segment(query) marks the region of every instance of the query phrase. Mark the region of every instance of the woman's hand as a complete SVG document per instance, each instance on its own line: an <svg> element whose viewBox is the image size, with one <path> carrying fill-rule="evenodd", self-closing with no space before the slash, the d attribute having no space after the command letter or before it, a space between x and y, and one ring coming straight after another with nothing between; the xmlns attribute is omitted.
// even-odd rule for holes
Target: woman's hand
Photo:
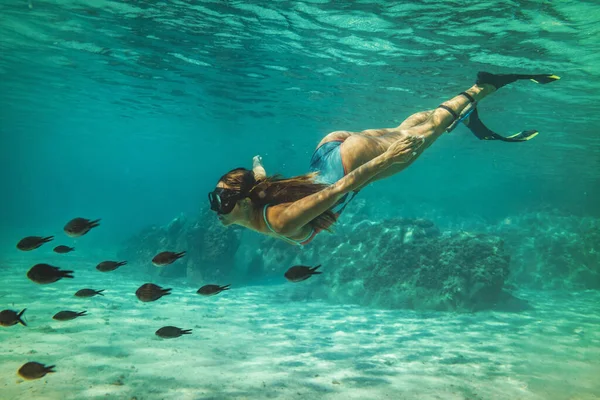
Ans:
<svg viewBox="0 0 600 400"><path fill-rule="evenodd" d="M408 136L394 142L387 150L385 154L387 158L392 164L407 163L411 161L418 153L418 149L425 143L424 137Z"/></svg>
<svg viewBox="0 0 600 400"><path fill-rule="evenodd" d="M257 155L253 157L253 170L255 177L255 179L265 179L266 177L266 172L262 164L262 157L258 155Z"/></svg>

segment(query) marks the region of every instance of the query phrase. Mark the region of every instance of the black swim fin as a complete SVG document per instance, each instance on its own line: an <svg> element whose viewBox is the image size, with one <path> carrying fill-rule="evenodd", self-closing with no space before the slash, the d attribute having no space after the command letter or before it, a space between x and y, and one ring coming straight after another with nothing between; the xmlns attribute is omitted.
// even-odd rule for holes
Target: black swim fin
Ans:
<svg viewBox="0 0 600 400"><path fill-rule="evenodd" d="M469 116L468 120L464 121L465 125L470 129L473 134L481 140L498 140L506 142L520 142L527 141L538 135L538 130L528 130L506 137L498 134L492 131L483 124L478 115L478 110L474 109Z"/></svg>
<svg viewBox="0 0 600 400"><path fill-rule="evenodd" d="M489 84L498 89L506 85L514 82L518 80L523 80L527 79L540 84L545 84L553 82L560 79L559 76L552 74L493 74L488 72L480 71L477 75L476 84L480 85L485 84Z"/></svg>

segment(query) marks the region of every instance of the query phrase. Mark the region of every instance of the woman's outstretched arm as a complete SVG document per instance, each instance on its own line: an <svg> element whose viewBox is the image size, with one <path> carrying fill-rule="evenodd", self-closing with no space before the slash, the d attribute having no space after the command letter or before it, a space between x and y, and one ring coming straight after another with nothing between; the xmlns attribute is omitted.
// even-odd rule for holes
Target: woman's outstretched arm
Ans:
<svg viewBox="0 0 600 400"><path fill-rule="evenodd" d="M271 220L272 225L281 233L293 233L335 205L340 198L350 192L361 188L375 176L394 164L409 162L416 154L416 150L424 143L419 139L412 137L406 137L391 145L387 151L357 168L332 185L316 193L296 201L290 205Z"/></svg>

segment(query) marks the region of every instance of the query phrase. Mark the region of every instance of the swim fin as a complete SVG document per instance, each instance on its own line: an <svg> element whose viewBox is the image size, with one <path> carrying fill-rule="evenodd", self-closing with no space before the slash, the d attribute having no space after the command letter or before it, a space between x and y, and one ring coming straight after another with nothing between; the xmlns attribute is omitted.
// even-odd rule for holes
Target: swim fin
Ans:
<svg viewBox="0 0 600 400"><path fill-rule="evenodd" d="M465 124L472 133L481 140L498 140L506 142L520 142L527 141L538 135L538 130L526 130L510 136L505 137L494 132L487 128L480 119L478 114L478 110L474 109L471 113L468 120L464 121Z"/></svg>
<svg viewBox="0 0 600 400"><path fill-rule="evenodd" d="M488 72L480 71L477 75L476 85L489 84L498 89L506 85L514 82L518 80L523 80L528 79L536 83L545 84L553 82L560 79L559 76L552 74L493 74Z"/></svg>

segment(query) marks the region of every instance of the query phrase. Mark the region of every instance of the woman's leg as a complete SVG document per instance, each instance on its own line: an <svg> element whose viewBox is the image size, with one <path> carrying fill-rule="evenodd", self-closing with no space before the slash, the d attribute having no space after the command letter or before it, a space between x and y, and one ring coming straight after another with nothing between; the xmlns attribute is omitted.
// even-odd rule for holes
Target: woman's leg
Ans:
<svg viewBox="0 0 600 400"><path fill-rule="evenodd" d="M359 132L341 131L335 131L328 134L318 143L317 148L326 143L332 141L344 141L349 137L353 135L364 135L372 137L381 137L392 133L411 128L424 122L430 117L434 110L425 111L416 113L410 116L401 123L398 127L394 128L370 129Z"/></svg>
<svg viewBox="0 0 600 400"><path fill-rule="evenodd" d="M385 135L354 135L345 140L341 148L344 163L348 171L355 169L386 151L389 146L397 140L407 136L418 136L423 138L423 145L418 149L416 154L410 162L402 164L396 164L375 177L370 182L383 179L399 172L411 165L423 151L439 138L453 122L455 118L450 112L443 108L437 108L430 112L415 114L408 119L418 116L422 122L407 129L400 129L400 127L408 125L403 123L399 127L385 130ZM458 115L470 104L470 100L461 94L441 104L451 109ZM496 89L490 85L474 86L465 91L478 102Z"/></svg>
<svg viewBox="0 0 600 400"><path fill-rule="evenodd" d="M359 135L365 135L373 137L380 137L399 132L401 130L405 130L421 124L427 120L433 112L435 110L429 110L427 111L419 112L412 115L407 118L398 126L394 128L368 129L357 133Z"/></svg>

